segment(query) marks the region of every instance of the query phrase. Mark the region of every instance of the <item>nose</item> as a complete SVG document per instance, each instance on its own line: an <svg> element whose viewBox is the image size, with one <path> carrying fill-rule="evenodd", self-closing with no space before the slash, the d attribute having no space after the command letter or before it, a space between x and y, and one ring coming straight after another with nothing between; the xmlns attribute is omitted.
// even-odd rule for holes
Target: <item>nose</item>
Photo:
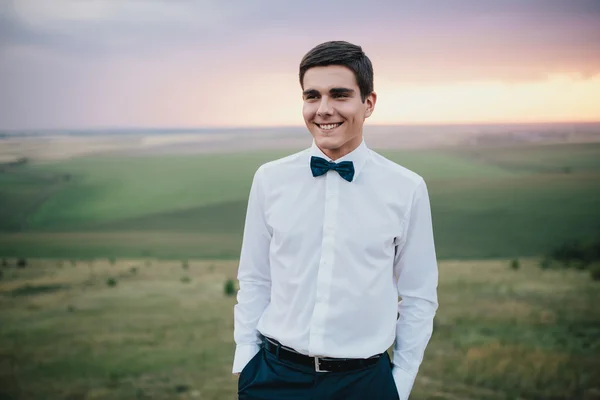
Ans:
<svg viewBox="0 0 600 400"><path fill-rule="evenodd" d="M326 115L332 115L332 110L333 112L331 105L326 96L323 96L321 99L318 110L317 111L317 115L321 116Z"/></svg>

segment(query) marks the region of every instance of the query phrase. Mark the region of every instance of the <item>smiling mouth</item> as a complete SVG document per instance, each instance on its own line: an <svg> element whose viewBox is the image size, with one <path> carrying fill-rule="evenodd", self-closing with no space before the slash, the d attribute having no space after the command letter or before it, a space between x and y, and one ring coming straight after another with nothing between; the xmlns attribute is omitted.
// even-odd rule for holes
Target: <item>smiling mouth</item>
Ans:
<svg viewBox="0 0 600 400"><path fill-rule="evenodd" d="M319 124L315 123L321 130L326 131L330 131L338 127L344 123L342 122L338 122L340 123Z"/></svg>

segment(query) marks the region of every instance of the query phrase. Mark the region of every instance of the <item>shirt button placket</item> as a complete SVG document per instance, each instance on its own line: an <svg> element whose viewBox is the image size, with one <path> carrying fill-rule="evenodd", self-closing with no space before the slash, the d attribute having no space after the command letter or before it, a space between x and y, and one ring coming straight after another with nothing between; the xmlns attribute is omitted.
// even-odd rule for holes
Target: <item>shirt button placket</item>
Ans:
<svg viewBox="0 0 600 400"><path fill-rule="evenodd" d="M335 252L335 220L337 215L339 183L340 177L336 171L329 171L326 176L325 195L325 203L323 223L323 233L321 257L320 262L316 285L316 292L315 305L312 317L310 329L309 350L313 354L322 354L325 349L325 345L323 342L323 333L328 309L333 272Z"/></svg>

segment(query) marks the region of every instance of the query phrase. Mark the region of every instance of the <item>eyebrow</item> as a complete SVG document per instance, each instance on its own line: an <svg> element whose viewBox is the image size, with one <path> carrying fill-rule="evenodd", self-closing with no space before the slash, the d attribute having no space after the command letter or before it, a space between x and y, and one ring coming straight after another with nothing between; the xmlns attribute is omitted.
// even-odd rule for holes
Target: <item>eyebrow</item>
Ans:
<svg viewBox="0 0 600 400"><path fill-rule="evenodd" d="M333 88L329 90L329 93L333 95L338 94L354 94L355 90L348 88L339 87L337 88ZM307 96L311 95L316 96L320 94L317 90L313 89L308 89L303 92L303 96Z"/></svg>
<svg viewBox="0 0 600 400"><path fill-rule="evenodd" d="M354 92L354 90L353 89L340 87L341 88L333 88L329 90L330 94L353 94Z"/></svg>
<svg viewBox="0 0 600 400"><path fill-rule="evenodd" d="M307 96L311 95L316 96L320 94L317 90L313 89L309 89L304 91L303 92L303 96Z"/></svg>

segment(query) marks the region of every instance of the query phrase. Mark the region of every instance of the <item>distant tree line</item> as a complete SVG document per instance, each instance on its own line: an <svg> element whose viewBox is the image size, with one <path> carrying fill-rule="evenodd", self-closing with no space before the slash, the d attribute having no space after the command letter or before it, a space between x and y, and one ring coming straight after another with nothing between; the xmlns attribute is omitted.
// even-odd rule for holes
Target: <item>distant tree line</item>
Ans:
<svg viewBox="0 0 600 400"><path fill-rule="evenodd" d="M577 240L566 242L558 246L551 250L545 259L541 262L540 266L545 269L549 267L552 261L556 261L566 268L575 268L581 270L589 270L592 279L600 282L600 236L599 238L588 240Z"/></svg>
<svg viewBox="0 0 600 400"><path fill-rule="evenodd" d="M574 266L583 269L600 260L600 239L595 240L581 241L570 241L556 247L549 254L550 258L562 263L565 267Z"/></svg>

